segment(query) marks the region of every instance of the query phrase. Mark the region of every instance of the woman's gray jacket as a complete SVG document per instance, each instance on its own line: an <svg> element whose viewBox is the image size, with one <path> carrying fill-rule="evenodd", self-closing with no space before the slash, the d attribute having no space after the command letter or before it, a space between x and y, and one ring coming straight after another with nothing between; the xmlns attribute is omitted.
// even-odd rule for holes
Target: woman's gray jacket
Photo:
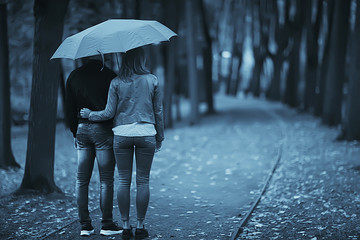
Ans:
<svg viewBox="0 0 360 240"><path fill-rule="evenodd" d="M129 124L137 122L144 122L154 124L157 132L156 139L159 142L163 141L164 137L164 128L163 115L162 98L158 78L151 74L146 74L144 75L134 75L126 79L121 79L117 77L112 80L110 85L106 107L103 111L92 111L89 116L89 120L94 121L103 121L109 119L114 118L114 126Z"/></svg>

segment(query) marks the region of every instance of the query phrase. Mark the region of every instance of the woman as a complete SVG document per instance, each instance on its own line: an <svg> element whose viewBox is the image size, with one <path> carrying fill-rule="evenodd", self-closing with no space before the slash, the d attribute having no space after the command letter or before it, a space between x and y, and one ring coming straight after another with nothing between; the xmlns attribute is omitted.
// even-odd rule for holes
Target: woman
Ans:
<svg viewBox="0 0 360 240"><path fill-rule="evenodd" d="M148 233L144 226L144 221L149 201L149 176L153 158L155 151L160 150L162 141L164 140L164 131L162 102L159 83L157 77L149 73L145 66L145 56L143 48L137 48L127 52L122 55L122 59L119 77L114 78L110 85L106 108L101 111L91 111L88 109L82 109L81 112L82 117L87 118L91 121L105 121L103 120L114 118L114 142L113 147L120 180L118 191L117 193L118 203L123 223L123 239L128 239L132 237L131 227L129 221L130 197L130 188L132 175L133 157L135 151L136 167L136 178L137 192L136 196L137 224L135 234L136 239L146 238Z"/></svg>

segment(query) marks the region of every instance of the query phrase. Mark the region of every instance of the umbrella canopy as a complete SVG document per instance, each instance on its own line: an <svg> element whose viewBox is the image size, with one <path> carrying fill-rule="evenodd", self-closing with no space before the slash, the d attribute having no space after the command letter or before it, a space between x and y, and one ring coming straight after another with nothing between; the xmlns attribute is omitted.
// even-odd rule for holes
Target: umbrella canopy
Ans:
<svg viewBox="0 0 360 240"><path fill-rule="evenodd" d="M79 58L96 55L100 53L102 54L120 52L125 52L134 48L164 41L168 41L172 36L176 36L176 34L168 28L157 21L151 20L111 19L86 29L65 39L54 53L51 59L58 58L78 59Z"/></svg>

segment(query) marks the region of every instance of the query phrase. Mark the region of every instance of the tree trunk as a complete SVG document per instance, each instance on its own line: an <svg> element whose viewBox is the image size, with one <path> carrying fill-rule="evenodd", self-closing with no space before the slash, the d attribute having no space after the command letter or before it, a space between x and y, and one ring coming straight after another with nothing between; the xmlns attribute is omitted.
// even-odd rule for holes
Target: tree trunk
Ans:
<svg viewBox="0 0 360 240"><path fill-rule="evenodd" d="M349 27L350 0L344 0L342 1L335 1L333 25L330 42L330 47L331 49L329 57L329 67L327 73L323 114L322 117L324 123L331 126L338 125L341 121L342 94L343 88L343 80L345 76L346 46L348 37Z"/></svg>
<svg viewBox="0 0 360 240"><path fill-rule="evenodd" d="M265 56L261 46L258 47L254 47L253 51L254 53L255 63L253 71L252 77L249 88L248 92L251 92L255 97L259 97L260 96L260 92L261 74L265 58Z"/></svg>
<svg viewBox="0 0 360 240"><path fill-rule="evenodd" d="M240 46L234 48L234 54L237 58L238 60L235 71L235 78L233 81L232 91L229 93L235 96L237 95L240 83L241 83L241 72L240 72L243 59L242 58L242 43L241 45L241 50L239 50Z"/></svg>
<svg viewBox="0 0 360 240"><path fill-rule="evenodd" d="M232 51L231 57L229 59L229 71L227 76L223 76L224 80L224 81L226 84L226 94L228 95L232 95L230 94L231 92L231 83L232 79L231 79L233 74L234 68L234 59L235 57L233 52Z"/></svg>
<svg viewBox="0 0 360 240"><path fill-rule="evenodd" d="M60 89L59 93L60 91L60 98L61 100L63 117L65 118L65 92L66 92L65 88L66 84L65 84L66 82L64 77L64 73L63 68L61 62L60 63L60 70L59 75L60 73L59 77Z"/></svg>
<svg viewBox="0 0 360 240"><path fill-rule="evenodd" d="M327 25L328 23L327 34L323 40L325 42L325 46L323 52L323 56L319 62L319 65L317 71L316 95L315 102L315 110L314 114L317 116L322 116L325 95L326 77L328 69L329 62L330 46L330 38L333 27L332 28L333 19L334 17L332 13L333 13L335 4L335 0L328 0L327 3Z"/></svg>
<svg viewBox="0 0 360 240"><path fill-rule="evenodd" d="M293 44L289 64L289 70L286 83L286 87L284 99L284 103L288 104L291 107L295 107L299 106L298 91L298 85L300 77L300 50L302 35L302 26L304 10L302 0L296 0L296 12L295 16L294 21L291 22L290 37L292 38Z"/></svg>
<svg viewBox="0 0 360 240"><path fill-rule="evenodd" d="M240 61L241 57L236 53L240 52L236 50L238 42L237 43L238 37L237 35L242 33L237 29L242 25L240 25L238 20L239 16L238 17L239 14L241 18L241 15L238 10L238 6L237 6L239 2L233 1L229 1L228 5L230 9L229 12L229 20L228 22L230 31L229 32L229 37L232 40L227 43L228 44L232 44L232 47L228 49L231 50L231 57L229 60L229 72L228 76L225 77L226 83L226 94L236 96L236 92L234 92L234 87L237 73L236 72L238 69L238 65Z"/></svg>
<svg viewBox="0 0 360 240"><path fill-rule="evenodd" d="M254 42L253 47L254 57L255 63L253 71L253 76L250 85L250 90L255 97L260 97L261 91L261 75L263 68L264 63L269 52L268 49L269 37L271 20L271 16L268 11L269 6L269 2L265 1L254 1L252 6L253 20L253 32L254 38L259 39ZM257 33L257 37L255 37Z"/></svg>
<svg viewBox="0 0 360 240"><path fill-rule="evenodd" d="M168 128L174 127L173 126L172 109L174 88L176 79L175 72L175 60L174 58L176 54L176 51L175 46L169 46L171 45L167 46L165 59L166 59L165 64L165 75L164 98L164 117L165 127Z"/></svg>
<svg viewBox="0 0 360 240"><path fill-rule="evenodd" d="M20 190L37 190L43 192L48 192L61 191L56 185L54 179L54 153L58 88L60 82L59 77L60 66L58 61L50 61L50 58L61 42L62 38L64 22L64 18L69 0L35 0L34 5L35 26L34 43L34 50L33 73L31 99L29 122L29 130L25 170L23 179Z"/></svg>
<svg viewBox="0 0 360 240"><path fill-rule="evenodd" d="M169 128L173 127L172 109L174 92L176 77L175 71L177 54L177 44L176 46L177 41L176 37L170 40L172 41L166 45L165 54L165 77L164 106L164 117L165 127ZM166 11L166 20L165 24L171 29L177 33L178 19L177 11L179 8L178 1L174 2L170 2L165 0L164 3Z"/></svg>
<svg viewBox="0 0 360 240"><path fill-rule="evenodd" d="M266 93L266 97L270 100L276 101L280 101L282 99L281 88L281 73L283 61L283 58L280 53L279 55L278 53L273 57L274 67L274 74L272 80L268 89Z"/></svg>
<svg viewBox="0 0 360 240"><path fill-rule="evenodd" d="M202 25L206 42L206 45L204 51L203 49L204 63L205 85L206 96L207 108L207 113L212 115L215 111L214 107L213 92L213 82L212 78L213 78L212 74L213 68L213 61L212 42L208 22L209 21L206 15L206 12L203 0L197 0L199 4L199 8L201 13L202 19Z"/></svg>
<svg viewBox="0 0 360 240"><path fill-rule="evenodd" d="M296 53L292 53L291 59L289 63L289 69L287 78L286 82L286 86L284 98L284 103L290 106L291 107L297 107L299 104L298 100L297 95L298 77L300 73L299 70L299 54L298 49L299 51L299 46L297 43L294 47L293 51L296 51Z"/></svg>
<svg viewBox="0 0 360 240"><path fill-rule="evenodd" d="M140 19L140 0L124 0L123 3L124 14L124 18L130 19L134 18L136 19Z"/></svg>
<svg viewBox="0 0 360 240"><path fill-rule="evenodd" d="M357 0L357 5L356 20L354 32L351 39L351 56L350 69L349 89L346 107L347 109L345 117L343 129L343 133L344 139L349 140L360 140L360 100L359 96L360 88L360 70L358 65L360 62L360 47L359 43L360 35L360 1Z"/></svg>
<svg viewBox="0 0 360 240"><path fill-rule="evenodd" d="M318 41L320 29L320 25L323 14L322 8L323 2L320 0L317 3L317 12L316 19L314 23L312 23L312 0L306 0L306 22L307 32L306 47L307 51L306 72L305 86L304 97L304 110L312 112L314 111L316 94L316 81L318 64L318 60L319 48Z"/></svg>
<svg viewBox="0 0 360 240"><path fill-rule="evenodd" d="M196 39L194 35L194 27L195 25L193 7L193 0L186 0L185 4L186 32L187 63L189 87L189 92L191 108L190 113L190 125L198 123L199 119L199 105L198 88L198 84L196 64L196 52L195 45Z"/></svg>
<svg viewBox="0 0 360 240"><path fill-rule="evenodd" d="M0 3L0 98L1 96L0 103L0 167L5 169L9 167L20 167L20 165L16 162L12 151L11 142L11 112L10 93L9 58L8 44L7 25L7 7L6 3Z"/></svg>
<svg viewBox="0 0 360 240"><path fill-rule="evenodd" d="M220 19L217 26L218 28L217 34L218 50L220 50L219 54L220 58L218 67L219 71L218 71L220 82L225 84L225 93L228 94L230 93L230 80L232 72L233 60L233 55L224 57L223 52L233 51L230 46L234 40L234 28L233 19L234 0L225 0L227 1L222 1L222 5L220 15Z"/></svg>
<svg viewBox="0 0 360 240"><path fill-rule="evenodd" d="M267 98L270 100L279 101L283 99L281 88L281 72L284 60L284 51L288 43L288 39L287 22L283 23L280 23L279 18L280 13L279 6L273 1L273 10L274 14L271 18L270 28L274 35L277 47L276 53L272 57L274 64L274 74L271 82L266 93ZM288 9L289 1L285 1L285 8L288 13Z"/></svg>

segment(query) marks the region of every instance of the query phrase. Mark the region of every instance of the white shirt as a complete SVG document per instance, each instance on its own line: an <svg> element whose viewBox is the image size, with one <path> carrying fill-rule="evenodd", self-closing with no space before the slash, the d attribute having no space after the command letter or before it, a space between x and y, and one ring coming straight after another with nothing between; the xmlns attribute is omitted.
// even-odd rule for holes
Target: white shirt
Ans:
<svg viewBox="0 0 360 240"><path fill-rule="evenodd" d="M130 123L132 124L119 125L115 127L112 129L114 134L114 135L131 137L146 136L155 136L157 132L156 131L154 124L148 123Z"/></svg>

